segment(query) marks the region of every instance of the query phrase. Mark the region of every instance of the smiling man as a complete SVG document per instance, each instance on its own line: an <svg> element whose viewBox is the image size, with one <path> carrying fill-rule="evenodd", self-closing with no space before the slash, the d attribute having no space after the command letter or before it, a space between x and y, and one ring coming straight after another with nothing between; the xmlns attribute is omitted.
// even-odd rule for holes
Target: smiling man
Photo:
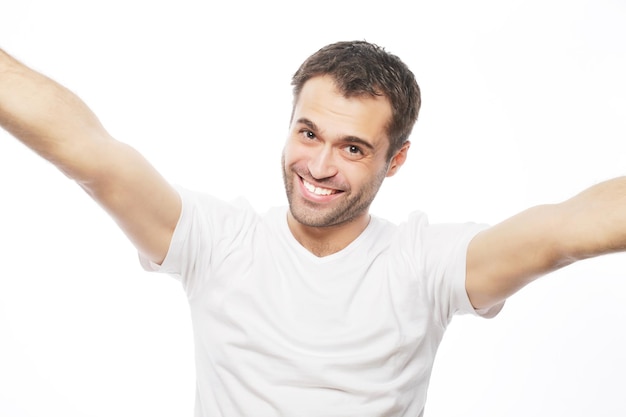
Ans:
<svg viewBox="0 0 626 417"><path fill-rule="evenodd" d="M290 208L288 219L290 229L300 243L318 256L328 255L343 248L363 231L369 222L368 210L385 177L393 175L404 161L409 142L389 161L386 156L391 145L387 137L386 126L391 117L391 109L388 99L382 96L345 97L331 76L321 75L308 80L300 93L295 106L289 137L283 155L283 170L285 186Z"/></svg>
<svg viewBox="0 0 626 417"><path fill-rule="evenodd" d="M243 201L229 202L169 185L136 151L112 138L89 109L71 92L0 51L0 122L2 126L73 179L109 212L136 246L145 269L169 273L179 279L188 295L195 337L197 376L196 416L422 416L435 353L450 319L459 312L491 317L499 311L507 297L537 277L580 259L626 249L626 180L620 178L601 183L560 204L533 207L494 227L469 224L430 225L424 214L416 212L398 226L369 213L369 208L385 178L396 174L408 157L409 137L420 107L419 89L411 71L397 57L372 44L360 41L327 45L307 59L293 77L294 103L290 128L282 159L283 178L289 205L260 214Z"/></svg>

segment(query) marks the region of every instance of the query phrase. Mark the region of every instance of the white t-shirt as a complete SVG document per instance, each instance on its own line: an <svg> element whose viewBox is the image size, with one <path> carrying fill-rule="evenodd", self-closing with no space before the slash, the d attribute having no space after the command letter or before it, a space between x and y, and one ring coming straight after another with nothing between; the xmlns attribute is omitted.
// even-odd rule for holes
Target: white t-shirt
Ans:
<svg viewBox="0 0 626 417"><path fill-rule="evenodd" d="M399 226L373 216L365 231L345 249L326 257L316 257L297 242L287 226L287 208L275 208L260 216L245 202L226 203L206 195L180 190L183 209L166 258L161 266L142 261L146 269L168 273L180 278L189 299L195 339L197 383L196 417L333 416L422 416L434 357L447 325L455 313L474 313L465 290L465 259L468 242L484 226L473 224L430 226L422 213L416 213ZM494 315L498 309L479 313L486 316Z"/></svg>

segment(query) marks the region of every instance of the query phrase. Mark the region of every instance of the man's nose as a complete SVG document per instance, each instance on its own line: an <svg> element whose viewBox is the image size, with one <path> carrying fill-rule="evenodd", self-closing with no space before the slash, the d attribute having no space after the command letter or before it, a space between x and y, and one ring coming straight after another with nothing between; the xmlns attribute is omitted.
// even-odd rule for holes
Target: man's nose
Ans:
<svg viewBox="0 0 626 417"><path fill-rule="evenodd" d="M332 177L337 174L337 169L334 158L333 149L325 146L316 150L316 151L309 161L308 168L312 177L319 180Z"/></svg>

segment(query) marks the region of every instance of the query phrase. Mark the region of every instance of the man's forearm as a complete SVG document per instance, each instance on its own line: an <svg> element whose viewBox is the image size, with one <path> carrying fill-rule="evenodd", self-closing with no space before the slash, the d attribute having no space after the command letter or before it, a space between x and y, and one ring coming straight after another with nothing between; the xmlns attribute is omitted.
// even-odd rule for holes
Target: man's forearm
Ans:
<svg viewBox="0 0 626 417"><path fill-rule="evenodd" d="M72 164L80 160L71 155L83 148L88 140L96 140L107 135L94 113L74 94L54 81L22 64L0 49L0 125L30 148L56 165L68 175L72 176L79 167Z"/></svg>
<svg viewBox="0 0 626 417"><path fill-rule="evenodd" d="M576 261L592 257L626 250L626 177L619 177L593 186L570 199L558 204L537 206L522 212L476 236L468 248L466 289L474 306L478 308L487 308L502 301L536 278Z"/></svg>
<svg viewBox="0 0 626 417"><path fill-rule="evenodd" d="M618 177L595 185L587 189L570 199L560 204L562 215L561 231L563 235L562 242L564 254L577 260L626 250L626 177Z"/></svg>

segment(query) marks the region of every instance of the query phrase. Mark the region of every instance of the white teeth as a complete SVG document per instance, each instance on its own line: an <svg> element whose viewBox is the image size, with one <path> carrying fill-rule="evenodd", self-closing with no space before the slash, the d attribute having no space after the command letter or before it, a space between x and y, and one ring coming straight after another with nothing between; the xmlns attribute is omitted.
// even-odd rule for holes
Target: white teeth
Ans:
<svg viewBox="0 0 626 417"><path fill-rule="evenodd" d="M324 196L329 195L334 193L334 191L330 189L328 189L317 187L303 180L303 183L306 189L311 192L317 195L321 195Z"/></svg>

